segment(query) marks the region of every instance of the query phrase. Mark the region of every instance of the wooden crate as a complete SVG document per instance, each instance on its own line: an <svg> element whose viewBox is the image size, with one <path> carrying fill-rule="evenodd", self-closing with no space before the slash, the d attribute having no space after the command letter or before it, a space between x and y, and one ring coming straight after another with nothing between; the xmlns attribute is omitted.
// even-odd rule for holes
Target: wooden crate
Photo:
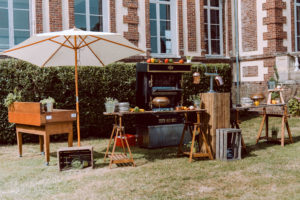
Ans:
<svg viewBox="0 0 300 200"><path fill-rule="evenodd" d="M237 129L228 128L224 129L217 129L216 132L216 159L219 160L226 160L224 161L231 160L240 160L241 158L241 142L242 136L241 129Z"/></svg>
<svg viewBox="0 0 300 200"><path fill-rule="evenodd" d="M72 168L71 164L74 159L77 159L81 161L86 161L88 162L88 166L86 167L93 168L94 168L93 151L93 147L91 146L87 146L83 147L76 147L60 148L57 152L58 162L58 166L60 171L70 169Z"/></svg>
<svg viewBox="0 0 300 200"><path fill-rule="evenodd" d="M207 109L206 110L206 114L201 118L201 122L204 126L204 130L208 137L208 143L210 144L213 155L217 154L216 153L216 129L223 128L229 128L230 126L230 93L202 93L201 96L202 103L201 108ZM204 144L202 144L202 150L204 150Z"/></svg>

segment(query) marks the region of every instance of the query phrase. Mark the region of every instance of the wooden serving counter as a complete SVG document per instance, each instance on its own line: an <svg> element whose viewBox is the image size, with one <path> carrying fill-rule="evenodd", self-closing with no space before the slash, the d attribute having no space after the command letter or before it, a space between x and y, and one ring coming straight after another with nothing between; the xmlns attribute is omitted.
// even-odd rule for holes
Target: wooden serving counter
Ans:
<svg viewBox="0 0 300 200"><path fill-rule="evenodd" d="M17 141L19 149L19 154L21 158L22 154L22 133L32 134L39 135L40 149L42 153L45 149L45 155L46 163L48 166L50 159L50 155L49 157L50 150L49 146L50 142L50 135L63 134L68 134L68 145L69 147L73 146L73 123L76 119L76 111L74 110L54 109L53 112L47 112L43 111L41 104L37 102L15 102L9 109L8 115L8 119L10 123L15 123L16 127Z"/></svg>

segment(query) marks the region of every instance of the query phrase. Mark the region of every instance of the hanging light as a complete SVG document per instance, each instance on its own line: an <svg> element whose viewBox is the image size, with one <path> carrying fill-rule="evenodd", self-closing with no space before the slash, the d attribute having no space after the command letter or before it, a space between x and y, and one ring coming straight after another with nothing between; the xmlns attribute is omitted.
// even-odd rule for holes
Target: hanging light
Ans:
<svg viewBox="0 0 300 200"><path fill-rule="evenodd" d="M298 58L299 57L295 56L295 67L294 72L300 71L299 66Z"/></svg>
<svg viewBox="0 0 300 200"><path fill-rule="evenodd" d="M200 84L200 73L198 72L198 68L197 66L197 71L193 73L193 84Z"/></svg>

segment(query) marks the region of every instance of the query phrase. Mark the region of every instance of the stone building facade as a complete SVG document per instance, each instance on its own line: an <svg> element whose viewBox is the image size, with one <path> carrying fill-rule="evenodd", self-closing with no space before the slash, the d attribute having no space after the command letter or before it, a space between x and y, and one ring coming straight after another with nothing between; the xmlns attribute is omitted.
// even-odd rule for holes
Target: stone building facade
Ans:
<svg viewBox="0 0 300 200"><path fill-rule="evenodd" d="M274 66L277 66L281 83L285 85L287 98L300 92L300 70L296 71L298 53L300 48L300 0L158 0L8 0L0 5L0 34L0 50L7 49L36 33L64 30L75 27L95 31L116 32L122 35L140 48L145 50L146 54L128 59L128 61L140 61L150 57L181 59L188 55L193 57L193 62L204 62L209 63L224 62L232 64L234 81L239 78L241 90L241 98L257 91L266 92L267 86L266 82L274 75ZM237 76L236 61L238 55L239 76ZM235 23L235 9L237 9L237 27ZM236 87L234 83L233 88L233 96ZM238 50L235 46L238 38Z"/></svg>

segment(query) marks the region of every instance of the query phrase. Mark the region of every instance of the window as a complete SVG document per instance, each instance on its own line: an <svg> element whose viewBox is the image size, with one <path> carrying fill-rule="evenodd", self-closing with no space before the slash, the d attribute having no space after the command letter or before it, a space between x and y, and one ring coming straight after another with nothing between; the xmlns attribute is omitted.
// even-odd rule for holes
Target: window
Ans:
<svg viewBox="0 0 300 200"><path fill-rule="evenodd" d="M30 16L29 7L29 0L0 0L0 51L8 49L30 37L30 31L29 14Z"/></svg>
<svg viewBox="0 0 300 200"><path fill-rule="evenodd" d="M96 31L101 32L108 31L107 15L108 15L107 11L108 9L107 4L107 0L75 0L74 2L75 16L75 26L83 30L92 31Z"/></svg>
<svg viewBox="0 0 300 200"><path fill-rule="evenodd" d="M174 42L176 41L175 36L176 31L174 23L176 22L176 18L174 10L175 10L175 5L176 1L166 0L150 0L150 24L151 46L151 53L153 54L174 55L175 51L176 44Z"/></svg>
<svg viewBox="0 0 300 200"><path fill-rule="evenodd" d="M222 55L223 48L222 37L222 0L204 0L204 11L205 39L205 44L206 54L209 55Z"/></svg>
<svg viewBox="0 0 300 200"><path fill-rule="evenodd" d="M295 0L295 31L296 29L295 34L295 51L300 51L300 0Z"/></svg>

